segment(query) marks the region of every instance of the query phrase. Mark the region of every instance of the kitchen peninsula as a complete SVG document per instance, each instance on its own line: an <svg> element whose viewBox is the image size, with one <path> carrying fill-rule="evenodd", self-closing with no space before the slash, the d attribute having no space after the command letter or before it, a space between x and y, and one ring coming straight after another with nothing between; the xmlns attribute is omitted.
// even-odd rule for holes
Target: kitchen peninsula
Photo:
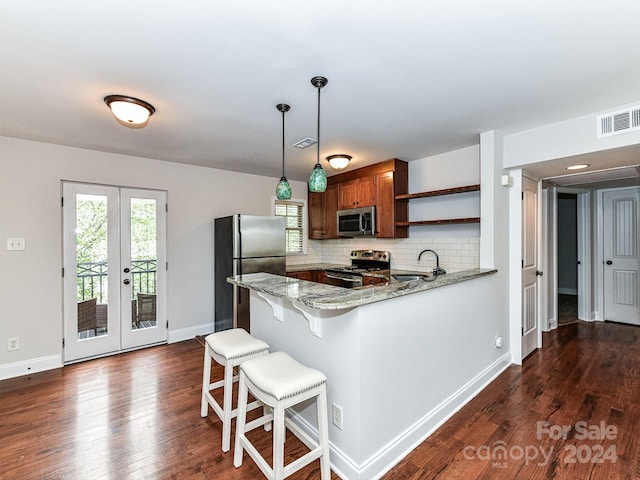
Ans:
<svg viewBox="0 0 640 480"><path fill-rule="evenodd" d="M342 410L342 425L330 424L331 468L344 479L372 480L380 477L511 363L508 345L503 350L495 347L496 336L508 337L507 332L497 331L500 324L493 313L494 306L483 300L483 293L498 277L492 269L473 269L445 275L428 281L391 282L387 285L348 289L265 273L259 273L230 277L228 281L251 290L251 333L269 343L272 351L285 351L304 364L323 371L328 379L328 398L330 414L334 405ZM315 410L312 406L299 411L295 420L312 435L318 435L310 425L315 425Z"/></svg>

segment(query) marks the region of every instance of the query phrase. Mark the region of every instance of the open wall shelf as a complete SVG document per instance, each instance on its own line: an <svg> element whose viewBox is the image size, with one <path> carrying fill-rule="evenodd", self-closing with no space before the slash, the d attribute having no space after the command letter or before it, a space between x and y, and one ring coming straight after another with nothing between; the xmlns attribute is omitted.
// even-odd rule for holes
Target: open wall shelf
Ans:
<svg viewBox="0 0 640 480"><path fill-rule="evenodd" d="M395 200L409 200L413 199L458 194L470 192L480 191L480 184L473 185L470 185L445 189L408 194L397 195ZM432 220L410 221L396 222L396 226L400 227L417 226L437 225L456 224L480 223L480 217L470 217L468 218L462 218L444 219Z"/></svg>
<svg viewBox="0 0 640 480"><path fill-rule="evenodd" d="M417 198L423 198L437 196L448 195L471 192L480 190L480 183L475 185L471 185L438 190L429 191L417 193L409 194L397 195L395 200L401 200L405 199L407 200Z"/></svg>
<svg viewBox="0 0 640 480"><path fill-rule="evenodd" d="M410 226L433 225L458 224L469 223L480 223L480 217L470 217L468 218L445 219L433 220L412 221L402 222L397 222L396 225L399 226Z"/></svg>

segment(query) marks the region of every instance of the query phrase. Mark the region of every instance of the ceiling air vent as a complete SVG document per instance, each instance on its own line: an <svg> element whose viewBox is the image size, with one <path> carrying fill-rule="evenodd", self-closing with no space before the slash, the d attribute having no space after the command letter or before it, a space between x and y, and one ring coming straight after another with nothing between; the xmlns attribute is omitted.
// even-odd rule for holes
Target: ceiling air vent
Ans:
<svg viewBox="0 0 640 480"><path fill-rule="evenodd" d="M640 130L640 106L635 106L624 110L621 110L602 115L597 116L597 138L600 138L636 130Z"/></svg>
<svg viewBox="0 0 640 480"><path fill-rule="evenodd" d="M314 138L307 137L293 144L292 146L295 147L303 149L317 143L317 140L313 139Z"/></svg>

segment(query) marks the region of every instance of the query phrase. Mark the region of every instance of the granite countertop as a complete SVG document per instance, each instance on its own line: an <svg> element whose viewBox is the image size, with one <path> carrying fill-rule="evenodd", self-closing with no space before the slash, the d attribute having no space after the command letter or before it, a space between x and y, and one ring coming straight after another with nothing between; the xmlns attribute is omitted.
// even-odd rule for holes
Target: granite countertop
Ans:
<svg viewBox="0 0 640 480"><path fill-rule="evenodd" d="M497 272L497 270L476 268L452 273L436 277L430 276L426 279L399 282L394 279L383 285L374 285L350 289L266 273L255 273L229 277L226 281L246 288L261 292L315 309L324 310L338 310L352 308L363 305L446 286L469 280ZM403 273L415 273L411 272L391 270L390 274ZM308 270L307 265L302 270Z"/></svg>

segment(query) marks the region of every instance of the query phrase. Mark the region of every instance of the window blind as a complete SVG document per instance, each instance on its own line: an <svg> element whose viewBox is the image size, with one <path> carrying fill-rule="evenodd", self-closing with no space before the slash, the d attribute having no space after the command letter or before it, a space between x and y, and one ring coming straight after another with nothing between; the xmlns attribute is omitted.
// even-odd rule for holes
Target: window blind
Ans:
<svg viewBox="0 0 640 480"><path fill-rule="evenodd" d="M299 202L276 200L275 205L275 215L285 217L286 229L286 254L302 254L304 251L304 204Z"/></svg>

